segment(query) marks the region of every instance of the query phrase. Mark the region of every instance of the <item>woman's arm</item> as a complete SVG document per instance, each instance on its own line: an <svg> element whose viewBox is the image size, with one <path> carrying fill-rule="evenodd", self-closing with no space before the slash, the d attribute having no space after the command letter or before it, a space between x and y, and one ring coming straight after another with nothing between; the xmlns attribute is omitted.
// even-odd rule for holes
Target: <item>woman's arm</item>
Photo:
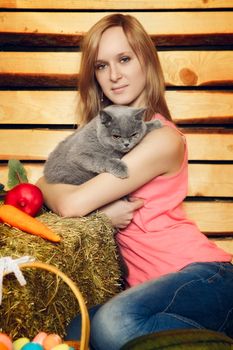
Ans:
<svg viewBox="0 0 233 350"><path fill-rule="evenodd" d="M177 171L182 164L184 152L184 144L181 136L176 131L169 127L164 127L150 132L135 148L123 157L128 167L129 173L129 177L124 179L120 179L109 173L102 173L92 179L81 185L51 184L46 183L45 179L41 178L37 184L43 192L45 203L55 212L63 216L74 217L87 215L91 212L127 195L134 191L155 177L162 174L169 175Z"/></svg>

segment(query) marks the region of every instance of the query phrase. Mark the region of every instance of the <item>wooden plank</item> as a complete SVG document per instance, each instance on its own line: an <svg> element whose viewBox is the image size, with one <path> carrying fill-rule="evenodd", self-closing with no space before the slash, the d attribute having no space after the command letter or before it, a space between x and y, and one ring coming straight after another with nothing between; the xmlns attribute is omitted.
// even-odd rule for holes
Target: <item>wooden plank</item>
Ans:
<svg viewBox="0 0 233 350"><path fill-rule="evenodd" d="M74 91L0 91L0 124L76 124L78 119L77 112L77 108L79 96L78 92ZM171 113L175 122L188 124L203 123L208 124L215 123L224 124L233 123L233 92L227 91L166 91L166 97Z"/></svg>
<svg viewBox="0 0 233 350"><path fill-rule="evenodd" d="M189 187L188 196L215 197L233 197L233 164L189 164Z"/></svg>
<svg viewBox="0 0 233 350"><path fill-rule="evenodd" d="M22 33L53 34L70 35L75 34L81 36L90 29L90 27L103 17L114 12L28 12L1 12L1 33ZM232 34L233 24L233 14L231 11L191 12L180 11L182 12L130 12L131 15L138 18L150 35L181 34L179 35L208 34ZM127 14L127 12L122 13Z"/></svg>
<svg viewBox="0 0 233 350"><path fill-rule="evenodd" d="M113 12L32 12L1 12L0 44L4 45L43 46L78 46L83 36L90 28L93 24L106 15ZM138 18L152 38L158 46L175 45L222 45L231 44L233 39L233 12L229 11L196 12L188 12L183 11L179 12L131 12L129 13Z"/></svg>
<svg viewBox="0 0 233 350"><path fill-rule="evenodd" d="M233 161L233 135L232 130L226 131L223 130L218 133L217 129L214 133L208 133L208 129L199 134L190 132L187 130L183 130L186 135L188 144L189 154L189 160L207 160L211 161L218 160L224 160ZM200 133L202 131L199 129Z"/></svg>
<svg viewBox="0 0 233 350"><path fill-rule="evenodd" d="M197 223L200 230L206 234L216 234L214 235L223 234L233 234L233 214L232 216L233 208L233 202L228 202L221 201L217 202L185 202L184 206L186 211L189 218L193 220Z"/></svg>
<svg viewBox="0 0 233 350"><path fill-rule="evenodd" d="M72 52L0 52L0 86L60 86L76 87L77 83L79 67L80 67L80 53ZM227 50L225 51L168 51L158 52L165 75L166 84L172 86L212 86L233 85L233 51Z"/></svg>
<svg viewBox="0 0 233 350"><path fill-rule="evenodd" d="M6 160L10 158L22 159L26 160L27 159L42 160L46 159L49 153L57 144L72 132L71 130L41 130L37 129L31 130L0 130L0 149L1 151L0 160ZM233 157L233 134L231 130L220 133L216 130L209 134L208 130L199 130L195 132L191 130L184 130L186 135L189 149L189 159L192 160L222 160L220 161L228 160L232 161Z"/></svg>
<svg viewBox="0 0 233 350"><path fill-rule="evenodd" d="M165 0L167 1L161 0L133 0L129 1L121 0L85 0L87 1L79 0L13 0L0 0L0 8L19 9L91 9L89 10L96 9L94 10L101 9L177 9L184 8L182 9L193 8L207 9L218 8L228 8L233 6L231 0L211 0L207 1L199 0Z"/></svg>
<svg viewBox="0 0 233 350"><path fill-rule="evenodd" d="M233 96L232 92L226 91L194 91L191 90L187 91L166 91L166 99L172 115L175 122L182 124L182 123L195 125L193 124L197 123L211 124L214 123L225 124L233 122Z"/></svg>
<svg viewBox="0 0 233 350"><path fill-rule="evenodd" d="M188 196L217 197L233 197L233 164L189 164L189 187ZM34 183L42 175L43 171L43 162L39 163L40 164L26 163L24 164L30 182ZM5 184L7 183L8 169L7 165L0 165L0 182Z"/></svg>
<svg viewBox="0 0 233 350"><path fill-rule="evenodd" d="M58 143L71 133L71 130L67 131L61 130L57 131L45 130L40 130L36 129L32 130L10 130L0 130L0 149L1 151L0 160L7 160L11 158L15 159L28 160L32 159L35 160L45 160L49 154Z"/></svg>
<svg viewBox="0 0 233 350"><path fill-rule="evenodd" d="M170 51L166 52L160 52L159 54L167 85L191 86L220 85L231 85L233 81L232 77L233 71L233 67L232 63L233 59L233 51L185 51L175 52Z"/></svg>
<svg viewBox="0 0 233 350"><path fill-rule="evenodd" d="M213 239L214 238L210 238L210 240L215 242L216 245L217 243L217 246L223 249L231 254L233 254L233 238L231 237L226 237L222 239L217 238Z"/></svg>
<svg viewBox="0 0 233 350"><path fill-rule="evenodd" d="M59 124L77 124L77 115L76 111L78 103L78 91L0 91L0 98L1 102L0 109L0 124Z"/></svg>
<svg viewBox="0 0 233 350"><path fill-rule="evenodd" d="M35 74L42 75L60 75L68 76L73 75L77 75L80 67L80 62L81 54L74 52L0 52L0 64L1 72L5 73L14 74L27 74L31 75Z"/></svg>

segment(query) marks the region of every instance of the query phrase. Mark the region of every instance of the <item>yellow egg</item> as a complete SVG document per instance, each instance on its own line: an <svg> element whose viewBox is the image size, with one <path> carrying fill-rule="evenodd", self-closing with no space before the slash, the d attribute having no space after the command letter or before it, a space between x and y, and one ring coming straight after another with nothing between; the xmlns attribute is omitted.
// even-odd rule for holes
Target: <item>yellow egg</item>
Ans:
<svg viewBox="0 0 233 350"><path fill-rule="evenodd" d="M42 345L45 339L48 335L48 334L44 332L40 332L33 338L32 342L35 343L37 343Z"/></svg>
<svg viewBox="0 0 233 350"><path fill-rule="evenodd" d="M50 350L57 345L61 344L62 342L62 340L60 336L56 334L48 334L45 338L42 344L44 348L44 350Z"/></svg>
<svg viewBox="0 0 233 350"><path fill-rule="evenodd" d="M20 338L19 338L13 342L13 350L21 350L22 347L26 344L30 342L30 340L28 338L24 337Z"/></svg>
<svg viewBox="0 0 233 350"><path fill-rule="evenodd" d="M13 347L11 339L8 335L4 333L0 333L0 343L5 345L8 350L12 350Z"/></svg>
<svg viewBox="0 0 233 350"><path fill-rule="evenodd" d="M80 350L80 341L74 340L66 340L62 342L68 345L69 345L70 349L71 350Z"/></svg>
<svg viewBox="0 0 233 350"><path fill-rule="evenodd" d="M63 344L56 345L56 346L51 349L52 350L69 350L70 349L69 345L63 343Z"/></svg>

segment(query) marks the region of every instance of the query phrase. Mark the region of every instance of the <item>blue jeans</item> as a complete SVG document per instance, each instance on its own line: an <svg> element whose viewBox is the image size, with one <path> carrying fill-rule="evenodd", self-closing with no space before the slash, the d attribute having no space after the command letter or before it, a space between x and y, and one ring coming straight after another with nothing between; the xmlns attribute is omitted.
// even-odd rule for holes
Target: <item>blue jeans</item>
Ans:
<svg viewBox="0 0 233 350"><path fill-rule="evenodd" d="M206 263L192 263L178 272L169 274L157 279L146 282L122 292L111 299L104 305L95 307L90 309L91 329L91 348L95 350L118 350L130 340L142 335L165 330L188 328L208 329L224 333L233 338L233 265L230 263L224 263L208 262ZM81 321L79 315L71 323L67 331L67 339L80 339L80 331Z"/></svg>

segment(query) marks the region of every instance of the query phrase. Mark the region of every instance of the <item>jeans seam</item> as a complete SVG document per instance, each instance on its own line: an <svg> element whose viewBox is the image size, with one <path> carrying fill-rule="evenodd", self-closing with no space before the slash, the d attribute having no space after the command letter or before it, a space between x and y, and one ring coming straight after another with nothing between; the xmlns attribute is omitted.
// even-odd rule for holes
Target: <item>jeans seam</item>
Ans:
<svg viewBox="0 0 233 350"><path fill-rule="evenodd" d="M188 324L194 326L199 329L206 329L203 326L198 323L197 323L194 321L177 314L164 312L162 312L158 314L163 314L171 316Z"/></svg>
<svg viewBox="0 0 233 350"><path fill-rule="evenodd" d="M219 265L218 267L218 271L215 272L217 273L215 273L210 277L205 280L208 282L209 282L213 279L214 279L216 275L220 274L220 271L225 269L221 266L223 265Z"/></svg>
<svg viewBox="0 0 233 350"><path fill-rule="evenodd" d="M165 313L167 309L171 306L174 300L181 289L185 287L185 286L190 284L194 282L194 281L197 282L203 280L202 278L198 278L200 279L195 280L197 279L194 279L190 281L185 283L178 288L175 292L171 301L170 302L162 312L164 312Z"/></svg>
<svg viewBox="0 0 233 350"><path fill-rule="evenodd" d="M221 264L219 267L218 265L218 270L212 274L212 275L205 279L204 278L194 279L185 283L182 285L176 290L172 299L170 302L162 312L166 312L166 311L172 304L177 295L181 289L190 284L194 282L203 281L203 282L205 281L210 282L215 276L219 274L220 270L222 269Z"/></svg>
<svg viewBox="0 0 233 350"><path fill-rule="evenodd" d="M229 317L229 316L233 310L233 308L231 308L228 312L226 317L222 324L218 329L218 331L224 331L224 327L227 322L227 321Z"/></svg>

